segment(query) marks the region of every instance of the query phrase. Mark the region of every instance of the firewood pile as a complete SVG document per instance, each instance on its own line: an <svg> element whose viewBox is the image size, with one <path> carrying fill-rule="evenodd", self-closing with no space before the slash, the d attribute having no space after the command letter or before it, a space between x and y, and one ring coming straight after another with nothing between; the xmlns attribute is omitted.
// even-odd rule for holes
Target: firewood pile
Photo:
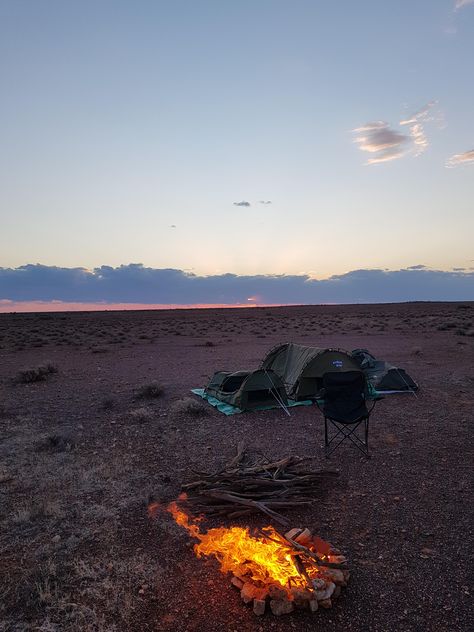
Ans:
<svg viewBox="0 0 474 632"><path fill-rule="evenodd" d="M200 473L198 479L183 485L183 490L186 494L188 507L196 514L204 514L209 517L218 516L233 519L261 511L286 527L290 522L281 514L279 510L307 505L315 500L334 479L338 477L338 472L327 470L312 471L304 468L301 463L307 459L296 456L289 456L273 462L261 455L252 457L246 452L244 444L240 442L235 456L223 469L213 474Z"/></svg>
<svg viewBox="0 0 474 632"><path fill-rule="evenodd" d="M311 534L308 529L292 529L284 535L274 532L271 537L263 533L270 541L279 541L281 545L288 548L300 575L301 580L293 585L284 586L272 581L270 576L266 582L253 580L251 568L247 573L244 564L240 573L233 573L231 584L239 590L243 602L253 606L254 615L262 616L268 607L275 616L292 613L295 609L305 609L313 613L320 608L330 608L341 593L341 589L347 585L351 573L346 566L346 558L330 544Z"/></svg>

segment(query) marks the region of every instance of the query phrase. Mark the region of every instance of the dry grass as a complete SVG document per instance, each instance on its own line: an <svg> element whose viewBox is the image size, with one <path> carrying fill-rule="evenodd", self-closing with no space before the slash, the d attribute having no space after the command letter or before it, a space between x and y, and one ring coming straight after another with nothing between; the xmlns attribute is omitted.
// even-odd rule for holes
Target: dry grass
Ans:
<svg viewBox="0 0 474 632"><path fill-rule="evenodd" d="M0 574L0 630L11 632L118 632L136 629L136 616L140 608L156 591L156 583L160 578L160 564L148 554L122 550L117 545L117 535L121 527L121 512L146 513L146 506L143 497L143 472L123 454L115 458L109 453L105 461L102 453L81 455L80 451L63 449L66 434L50 432L39 437L34 433L38 423L32 416L19 416L13 419L0 446L0 470L4 503L0 515L0 531L2 535L2 566Z"/></svg>
<svg viewBox="0 0 474 632"><path fill-rule="evenodd" d="M54 364L46 363L35 368L24 370L19 372L16 377L15 381L19 383L26 384L34 383L47 380L52 375L58 372L58 368Z"/></svg>
<svg viewBox="0 0 474 632"><path fill-rule="evenodd" d="M170 408L170 412L172 416L190 415L196 417L208 415L209 413L208 407L201 402L190 397L186 397L176 401L172 404Z"/></svg>
<svg viewBox="0 0 474 632"><path fill-rule="evenodd" d="M143 423L152 421L155 417L155 413L152 409L145 407L139 407L129 411L129 415L132 420L138 422Z"/></svg>
<svg viewBox="0 0 474 632"><path fill-rule="evenodd" d="M150 399L154 399L158 398L162 396L164 392L164 388L162 384L161 384L156 381L152 382L144 385L139 388L136 394L137 398Z"/></svg>

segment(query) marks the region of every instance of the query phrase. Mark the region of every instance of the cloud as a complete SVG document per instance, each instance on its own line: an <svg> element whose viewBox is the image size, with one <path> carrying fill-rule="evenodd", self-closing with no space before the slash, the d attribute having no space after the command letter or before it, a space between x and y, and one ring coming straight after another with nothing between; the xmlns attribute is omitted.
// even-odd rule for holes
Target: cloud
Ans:
<svg viewBox="0 0 474 632"><path fill-rule="evenodd" d="M261 200L260 199L259 204L265 205L269 205L273 203L272 202L271 200L265 201L266 200Z"/></svg>
<svg viewBox="0 0 474 632"><path fill-rule="evenodd" d="M408 126L409 135L391 128L387 122L383 121L370 122L353 130L358 135L355 140L361 150L375 155L368 159L366 164L375 164L394 160L409 154L418 156L424 152L429 145L424 126L426 122L436 120L431 111L437 101L431 101L413 114L399 122L400 127Z"/></svg>
<svg viewBox="0 0 474 632"><path fill-rule="evenodd" d="M455 10L458 10L466 6L474 3L474 0L456 0L455 3Z"/></svg>
<svg viewBox="0 0 474 632"><path fill-rule="evenodd" d="M202 276L176 269L158 269L146 267L141 264L131 264L114 267L104 265L92 270L28 264L17 268L0 268L0 301L59 301L73 303L104 303L104 308L109 304L172 304L176 305L207 304L233 305L246 303L249 297L258 297L260 303L268 304L367 303L425 300L474 300L474 272L442 271L415 266L399 270L362 269L320 280L304 275L246 275L226 274Z"/></svg>
<svg viewBox="0 0 474 632"><path fill-rule="evenodd" d="M250 207L251 205L248 201L242 200L244 201L237 202L233 202L233 205L241 207Z"/></svg>
<svg viewBox="0 0 474 632"><path fill-rule="evenodd" d="M446 162L446 166L450 168L462 165L470 164L474 164L474 149L472 149L460 154L456 154L450 157Z"/></svg>
<svg viewBox="0 0 474 632"><path fill-rule="evenodd" d="M425 151L429 144L424 129L424 124L425 122L434 120L431 114L431 110L436 103L436 101L431 101L418 111L407 119L400 121L400 126L408 125L413 143L415 156L419 155Z"/></svg>
<svg viewBox="0 0 474 632"><path fill-rule="evenodd" d="M390 161L399 158L405 154L405 146L409 141L409 137L405 135L392 130L386 122L382 121L376 121L357 128L353 131L359 134L355 140L361 150L375 155L367 160L367 164L375 164Z"/></svg>

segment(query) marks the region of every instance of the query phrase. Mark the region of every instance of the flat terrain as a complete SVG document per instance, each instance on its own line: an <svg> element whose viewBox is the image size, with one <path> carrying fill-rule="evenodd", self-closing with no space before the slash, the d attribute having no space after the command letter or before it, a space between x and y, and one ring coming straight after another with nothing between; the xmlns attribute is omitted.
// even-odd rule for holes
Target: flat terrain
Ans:
<svg viewBox="0 0 474 632"><path fill-rule="evenodd" d="M437 304L335 306L175 311L0 315L0 630L56 632L254 631L281 630L457 632L474 629L470 608L472 587L472 432L474 425L474 304ZM294 526L307 526L339 548L350 558L351 580L332 610L256 618L212 561L195 558L190 537L165 514L151 520L146 514L149 499L171 500L179 494L181 484L195 477L194 470L214 471L231 458L240 439L269 457L311 456L310 467L324 468L322 417L315 407L292 408L290 419L280 410L226 417L208 406L197 416L180 402L192 387L203 386L213 371L255 368L270 347L285 340L323 347L362 348L403 368L420 384L420 393L386 397L374 410L370 431L372 458L367 460L349 444L340 447L328 463L340 471L340 479L321 500L305 510L287 514ZM37 381L38 373L18 374L48 363L58 370ZM163 393L139 389L153 382L162 384ZM258 515L250 523L261 527L269 522Z"/></svg>

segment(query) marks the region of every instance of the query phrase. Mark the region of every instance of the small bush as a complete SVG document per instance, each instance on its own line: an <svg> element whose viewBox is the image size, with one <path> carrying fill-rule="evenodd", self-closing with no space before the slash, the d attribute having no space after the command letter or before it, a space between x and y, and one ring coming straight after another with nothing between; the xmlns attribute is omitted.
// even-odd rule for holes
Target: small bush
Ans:
<svg viewBox="0 0 474 632"><path fill-rule="evenodd" d="M74 449L74 441L70 436L58 434L51 434L42 438L37 445L39 451L43 450L53 452L68 452Z"/></svg>
<svg viewBox="0 0 474 632"><path fill-rule="evenodd" d="M112 410L115 406L115 401L113 397L108 397L103 399L100 405L100 409L105 411Z"/></svg>
<svg viewBox="0 0 474 632"><path fill-rule="evenodd" d="M47 380L52 374L58 373L58 368L54 365L48 362L47 364L39 366L35 368L22 371L19 372L16 379L17 382L25 384L38 382Z"/></svg>
<svg viewBox="0 0 474 632"><path fill-rule="evenodd" d="M205 347L213 347L215 346L213 342L208 340L204 344Z"/></svg>
<svg viewBox="0 0 474 632"><path fill-rule="evenodd" d="M143 385L137 392L137 397L142 398L151 399L160 397L163 394L164 390L163 386L159 383L155 381L148 384Z"/></svg>
<svg viewBox="0 0 474 632"><path fill-rule="evenodd" d="M174 415L178 416L181 415L186 414L197 417L207 415L208 411L207 407L201 402L189 397L187 397L173 403L169 411Z"/></svg>
<svg viewBox="0 0 474 632"><path fill-rule="evenodd" d="M143 423L151 421L154 417L154 413L151 409L144 407L140 407L130 411L130 416L133 420L138 422Z"/></svg>

